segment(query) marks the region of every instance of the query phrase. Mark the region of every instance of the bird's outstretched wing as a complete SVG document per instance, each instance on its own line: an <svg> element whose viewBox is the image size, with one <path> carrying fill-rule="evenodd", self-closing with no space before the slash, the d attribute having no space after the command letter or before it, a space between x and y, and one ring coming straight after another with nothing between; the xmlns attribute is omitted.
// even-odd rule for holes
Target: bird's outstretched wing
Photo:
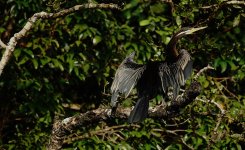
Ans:
<svg viewBox="0 0 245 150"><path fill-rule="evenodd" d="M178 58L176 62L172 64L168 64L167 62L162 64L159 69L159 74L161 79L163 91L166 93L169 87L173 87L173 98L175 99L179 93L180 87L184 85L186 80L190 77L192 70L193 60L192 62L190 54L186 51L186 50L182 49L183 50L180 50Z"/></svg>
<svg viewBox="0 0 245 150"><path fill-rule="evenodd" d="M140 78L142 74L145 69L145 65L135 63L133 60L135 53L133 52L127 57L126 57L120 65L116 72L115 77L112 84L111 89L112 96L111 99L111 104L114 108L117 103L117 99L119 95L120 94L124 94L125 98L126 97L130 94L131 91L137 83L138 79Z"/></svg>

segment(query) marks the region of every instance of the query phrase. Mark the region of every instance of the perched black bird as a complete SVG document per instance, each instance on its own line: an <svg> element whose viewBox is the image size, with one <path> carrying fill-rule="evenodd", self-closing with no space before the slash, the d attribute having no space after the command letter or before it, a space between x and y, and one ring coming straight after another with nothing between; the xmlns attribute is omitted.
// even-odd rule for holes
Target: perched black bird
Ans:
<svg viewBox="0 0 245 150"><path fill-rule="evenodd" d="M132 89L136 86L138 98L138 100L134 108L131 112L129 118L129 123L138 122L143 121L147 117L149 105L149 101L155 97L159 94L163 95L168 92L169 88L173 88L173 98L175 99L179 92L180 86L184 85L186 80L190 77L192 70L192 62L190 54L186 50L182 49L179 51L177 51L176 46L178 40L182 37L193 33L206 27L193 28L189 28L185 27L173 35L169 43L166 48L166 61L156 61L150 62L146 64L139 64L135 63L133 59L136 52L131 53L128 57L126 57L120 65L116 72L114 80L112 84L111 89L112 96L111 98L112 114L115 113L117 106L117 101L119 94L124 94L125 98L129 95Z"/></svg>

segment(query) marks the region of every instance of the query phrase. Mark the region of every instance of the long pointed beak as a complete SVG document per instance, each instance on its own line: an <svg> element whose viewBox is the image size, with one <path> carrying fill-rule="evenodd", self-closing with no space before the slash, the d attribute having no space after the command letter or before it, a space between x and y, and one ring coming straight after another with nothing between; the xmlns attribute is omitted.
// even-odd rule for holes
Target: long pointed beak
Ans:
<svg viewBox="0 0 245 150"><path fill-rule="evenodd" d="M191 34L197 31L207 28L207 26L202 27L194 28L191 29L189 34Z"/></svg>

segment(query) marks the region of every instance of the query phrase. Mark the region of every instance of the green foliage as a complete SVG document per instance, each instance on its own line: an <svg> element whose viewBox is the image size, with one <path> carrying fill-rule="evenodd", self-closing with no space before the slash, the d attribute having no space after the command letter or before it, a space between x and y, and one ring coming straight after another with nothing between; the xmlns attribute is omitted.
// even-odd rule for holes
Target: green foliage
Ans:
<svg viewBox="0 0 245 150"><path fill-rule="evenodd" d="M73 135L67 139L64 149L72 149L76 147L80 149L157 149L161 148L172 149L241 149L244 139L238 135L244 134L245 94L244 96L245 66L244 48L245 44L244 27L244 6L234 5L226 5L222 0L210 1L196 1L184 0L173 4L155 1L132 0L125 2L121 11L116 10L86 9L64 17L51 20L40 20L35 23L34 27L27 36L20 40L9 63L6 67L3 74L0 78L0 139L0 149L43 149L48 140L52 128L53 118L55 112L69 116L80 112L67 108L63 104L77 104L81 106L81 113L102 105L109 106L109 91L115 71L124 57L132 51L136 51L138 63L143 63L154 60L164 60L164 49L171 37L180 27L189 26L209 26L206 30L184 38L180 40L178 47L186 49L193 55L195 73L208 64L214 66L216 70L209 71L198 78L203 88L202 93L195 102L182 111L181 115L167 120L156 120L148 119L138 126L128 126L119 121L115 129L105 130L110 126L103 122L92 126L82 127ZM12 35L20 30L26 22L34 13L42 11L55 12L79 4L86 3L86 0L66 1L59 0L53 1L23 0L7 1L0 1L1 8L0 13L0 33L2 41L7 42ZM126 102L126 106L133 103L131 100L136 98L131 96ZM75 138L81 137L70 143L69 138ZM214 5L214 7L204 8L204 7ZM225 110L224 115L220 110Z"/></svg>

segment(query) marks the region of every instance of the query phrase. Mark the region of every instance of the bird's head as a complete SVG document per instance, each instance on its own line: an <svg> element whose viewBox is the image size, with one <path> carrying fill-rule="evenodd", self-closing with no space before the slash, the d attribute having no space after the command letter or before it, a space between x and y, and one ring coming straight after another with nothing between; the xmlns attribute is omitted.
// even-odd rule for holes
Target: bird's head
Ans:
<svg viewBox="0 0 245 150"><path fill-rule="evenodd" d="M191 27L187 27L181 28L179 32L176 33L175 37L182 37L183 36L192 34L197 31L207 28L207 26L203 26L205 27L196 27L198 28Z"/></svg>
<svg viewBox="0 0 245 150"><path fill-rule="evenodd" d="M178 58L176 57L180 54L179 53L176 48L177 41L182 37L186 35L189 35L194 33L195 32L206 28L208 26L203 26L205 27L196 27L198 28L190 27L185 27L181 28L178 32L173 35L170 41L167 46L167 55L170 57L166 57L169 59L170 62L171 59L176 60L173 58Z"/></svg>

